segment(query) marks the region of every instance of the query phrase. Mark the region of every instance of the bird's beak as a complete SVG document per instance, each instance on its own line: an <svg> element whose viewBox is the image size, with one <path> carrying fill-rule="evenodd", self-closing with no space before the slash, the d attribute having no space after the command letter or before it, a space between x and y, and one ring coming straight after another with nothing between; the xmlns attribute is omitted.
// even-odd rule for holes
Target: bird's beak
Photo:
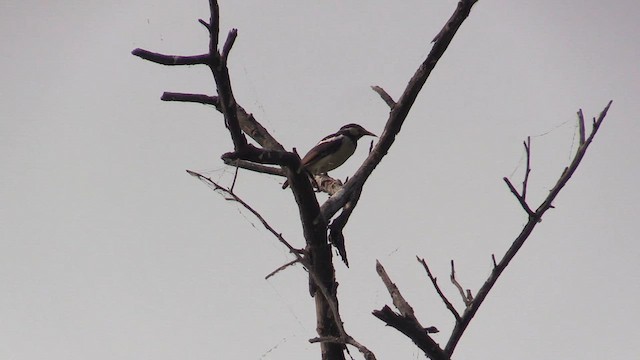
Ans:
<svg viewBox="0 0 640 360"><path fill-rule="evenodd" d="M375 137L376 137L378 136L373 133L368 131L369 130L364 129L364 131L363 135L367 135Z"/></svg>

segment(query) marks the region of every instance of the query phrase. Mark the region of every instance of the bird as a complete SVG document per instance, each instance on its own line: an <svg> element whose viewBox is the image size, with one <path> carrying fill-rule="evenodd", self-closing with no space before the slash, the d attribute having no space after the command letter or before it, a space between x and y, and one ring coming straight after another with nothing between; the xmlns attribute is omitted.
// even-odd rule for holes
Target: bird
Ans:
<svg viewBox="0 0 640 360"><path fill-rule="evenodd" d="M358 124L351 123L343 126L336 132L325 137L306 154L301 161L302 168L311 175L324 174L340 166L355 152L357 145L357 141L364 136L371 136L378 137ZM288 187L289 183L287 179L281 188L285 189Z"/></svg>

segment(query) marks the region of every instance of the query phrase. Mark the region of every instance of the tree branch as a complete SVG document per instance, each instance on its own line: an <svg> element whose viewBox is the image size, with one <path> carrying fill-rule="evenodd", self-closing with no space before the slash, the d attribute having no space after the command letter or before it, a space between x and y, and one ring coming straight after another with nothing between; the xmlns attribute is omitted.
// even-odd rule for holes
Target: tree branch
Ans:
<svg viewBox="0 0 640 360"><path fill-rule="evenodd" d="M415 316L413 308L409 304L404 298L395 284L391 281L384 268L379 261L376 261L376 270L386 287L392 299L393 304L399 310L400 314L395 313L390 307L386 305L380 310L374 310L372 314L390 326L393 327L407 336L424 352L426 356L433 360L448 360L449 358L434 340L428 334L428 329L421 325Z"/></svg>
<svg viewBox="0 0 640 360"><path fill-rule="evenodd" d="M193 171L187 170L188 174L197 178L202 181L215 191L223 194L227 200L231 200L238 203L254 215L272 235L278 239L282 244L286 246L289 250L296 258L296 262L300 262L308 270L310 275L314 280L317 287L327 302L335 320L335 324L343 337L347 336L342 324L341 318L338 309L337 300L335 296L335 291L329 291L322 280L321 276L315 273L315 269L312 265L310 261L301 255L302 251L295 248L279 233L267 222L261 214L238 196L231 190L221 186L215 182L210 178Z"/></svg>
<svg viewBox="0 0 640 360"><path fill-rule="evenodd" d="M393 99L382 87L378 86L371 86L372 90L379 94L380 96L387 105L392 109L396 106L396 102Z"/></svg>
<svg viewBox="0 0 640 360"><path fill-rule="evenodd" d="M458 290L461 296L466 308L468 308L471 304L473 300L470 289L467 289L466 294L462 286L457 280L455 274L455 267L454 262L452 259L450 263L451 267L450 280ZM460 322L460 318L458 322Z"/></svg>
<svg viewBox="0 0 640 360"><path fill-rule="evenodd" d="M581 142L569 166L564 170L556 183L547 196L536 210L534 216L530 216L528 221L499 262L495 264L488 278L479 290L470 305L464 313L461 321L456 324L448 341L444 350L446 354L451 355L471 320L502 273L530 235L535 227L540 221L545 212L552 207L552 203L559 193L569 180L578 167L592 141L600 127L613 101L610 101L594 122L591 132L584 142ZM581 110L579 113L579 122L581 117Z"/></svg>
<svg viewBox="0 0 640 360"><path fill-rule="evenodd" d="M184 65L205 65L209 63L210 59L209 55L205 54L192 56L188 56L166 55L158 53L151 52L140 48L137 48L132 51L133 55L141 58L145 60L149 61L163 65L173 66Z"/></svg>
<svg viewBox="0 0 640 360"><path fill-rule="evenodd" d="M526 205L526 197L528 185L529 176L531 171L531 138L532 137L528 136L527 141L523 143L524 145L525 150L526 154L526 166L525 175L523 180L522 195L522 199L525 203Z"/></svg>
<svg viewBox="0 0 640 360"><path fill-rule="evenodd" d="M347 201L354 201L350 194L356 188L362 188L368 178L387 153L395 140L395 136L399 133L404 122L420 91L452 40L456 32L468 16L472 6L478 0L460 0L455 11L438 36L434 40L435 42L430 52L408 83L403 93L391 111L383 131L377 143L367 158L341 191L330 197L321 207L322 213L325 219L331 219L339 209L345 205Z"/></svg>
<svg viewBox="0 0 640 360"><path fill-rule="evenodd" d="M536 215L534 211L530 208L525 199L524 196L520 195L513 185L507 177L504 177L503 179L509 188L510 190L517 199L522 207L527 213L530 217L534 217Z"/></svg>
<svg viewBox="0 0 640 360"><path fill-rule="evenodd" d="M457 323L461 320L461 319L459 314L451 302L447 298L442 291L437 283L437 278L433 276L425 260L420 258L416 256L416 258L423 266L426 272L428 277L431 281L431 282L441 299L445 304L445 305L453 315Z"/></svg>
<svg viewBox="0 0 640 360"><path fill-rule="evenodd" d="M224 195L227 200L231 200L238 203L254 215L270 233L280 241L284 245L288 248L291 253L295 255L297 260L305 265L306 262L300 254L302 251L292 246L289 242L285 240L281 233L277 232L266 220L262 215L232 191L220 185L212 180L212 179L194 171L186 170L187 173L192 176L197 178L210 187L211 189Z"/></svg>
<svg viewBox="0 0 640 360"><path fill-rule="evenodd" d="M274 275L290 266L294 265L301 262L297 259L293 259L295 260L290 261L279 267L267 275L265 276L265 280L267 280Z"/></svg>
<svg viewBox="0 0 640 360"><path fill-rule="evenodd" d="M173 92L164 92L160 99L163 101L190 102L216 106L216 108L220 106L219 100L217 96L211 96L203 94L177 93Z"/></svg>
<svg viewBox="0 0 640 360"><path fill-rule="evenodd" d="M227 165L234 166L255 172L267 174L272 175L282 176L286 176L281 168L277 167L269 166L256 163L250 161L237 159L233 160L227 158L223 158L224 163Z"/></svg>

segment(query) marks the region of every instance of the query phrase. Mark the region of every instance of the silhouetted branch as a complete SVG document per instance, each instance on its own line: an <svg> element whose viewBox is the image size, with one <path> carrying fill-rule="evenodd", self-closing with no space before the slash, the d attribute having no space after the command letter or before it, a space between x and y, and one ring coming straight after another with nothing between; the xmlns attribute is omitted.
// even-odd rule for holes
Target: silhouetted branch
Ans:
<svg viewBox="0 0 640 360"><path fill-rule="evenodd" d="M376 260L376 271L381 278L387 289L392 299L394 306L399 310L400 314L395 313L390 307L386 305L380 310L375 310L371 313L389 326L393 327L407 336L424 352L426 356L433 360L448 360L449 358L434 340L428 334L428 328L433 332L433 327L427 328L421 325L415 316L413 308L409 304L404 298L397 287L391 280L380 262Z"/></svg>
<svg viewBox="0 0 640 360"><path fill-rule="evenodd" d="M531 162L531 144L530 137L527 137L527 141L523 142L526 154L526 168L524 177L523 181L522 194L519 194L513 185L507 177L504 177L503 179L513 194L517 199L522 207L525 211L530 217L535 217L535 212L531 209L526 201L526 196L528 185L528 181L531 170L530 164Z"/></svg>
<svg viewBox="0 0 640 360"><path fill-rule="evenodd" d="M132 54L141 58L145 60L149 61L163 65L173 66L186 65L205 65L210 62L210 58L208 54L189 56L168 55L157 53L151 52L143 49L137 48L132 51Z"/></svg>
<svg viewBox="0 0 640 360"><path fill-rule="evenodd" d="M534 212L529 206L522 195L520 195L511 182L507 177L504 177L503 179L509 188L510 190L517 199L522 207L525 211L531 217L535 216Z"/></svg>
<svg viewBox="0 0 640 360"><path fill-rule="evenodd" d="M523 202L526 204L526 197L528 185L529 176L531 171L531 140L530 136L528 136L526 142L523 142L525 148L526 156L526 166L525 175L523 180L522 197Z"/></svg>
<svg viewBox="0 0 640 360"><path fill-rule="evenodd" d="M265 276L265 280L267 280L274 275L290 266L294 265L301 262L297 259L295 259L291 261L284 264Z"/></svg>
<svg viewBox="0 0 640 360"><path fill-rule="evenodd" d="M416 256L416 258L423 266L426 272L428 277L432 283L436 291L446 306L453 315L456 320L456 322L460 321L460 316L459 314L451 302L447 298L442 291L437 283L437 278L433 276L425 260L420 258Z"/></svg>
<svg viewBox="0 0 640 360"><path fill-rule="evenodd" d="M552 207L552 203L559 193L569 180L578 167L588 148L600 127L612 103L611 100L600 114L597 119L594 118L592 129L588 137L579 146L569 166L565 168L558 180L547 196L526 223L520 233L513 242L501 260L496 265L494 259L494 266L488 278L483 285L478 291L475 297L462 316L461 321L456 324L446 345L444 351L450 356L453 352L469 323L502 273L514 257L540 221L545 212ZM578 111L579 122L583 121L580 111Z"/></svg>
<svg viewBox="0 0 640 360"><path fill-rule="evenodd" d="M461 24L466 18L468 16L472 6L477 2L477 0L463 1L458 2L457 8L445 25L437 35L433 38L432 43L438 43L444 38L455 35L455 33Z"/></svg>
<svg viewBox="0 0 640 360"><path fill-rule="evenodd" d="M359 195L354 198L351 194L354 188L362 188L368 178L387 153L395 140L395 136L399 133L404 122L419 93L432 71L452 40L457 31L469 14L471 8L477 0L461 0L452 16L434 41L433 47L426 58L409 81L405 89L390 113L384 129L377 143L361 166L345 185L342 190L330 197L321 207L322 213L325 219L330 219L349 201L355 207L359 199Z"/></svg>
<svg viewBox="0 0 640 360"><path fill-rule="evenodd" d="M281 168L265 165L260 164L245 160L238 159L234 160L223 158L224 163L231 166L234 166L255 172L269 174L269 175L286 176Z"/></svg>
<svg viewBox="0 0 640 360"><path fill-rule="evenodd" d="M229 33L226 41L225 42L221 56L225 63L236 39L237 37L237 29L232 29Z"/></svg>
<svg viewBox="0 0 640 360"><path fill-rule="evenodd" d="M160 100L167 101L187 102L198 103L216 106L216 107L220 106L219 101L217 96L211 96L203 94L177 93L173 92L164 92Z"/></svg>

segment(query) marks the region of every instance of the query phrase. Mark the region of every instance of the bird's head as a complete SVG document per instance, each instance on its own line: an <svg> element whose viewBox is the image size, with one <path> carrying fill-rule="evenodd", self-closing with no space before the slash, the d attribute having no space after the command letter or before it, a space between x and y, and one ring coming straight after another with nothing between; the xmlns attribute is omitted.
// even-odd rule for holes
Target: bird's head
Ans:
<svg viewBox="0 0 640 360"><path fill-rule="evenodd" d="M352 138L358 139L366 135L377 137L376 135L363 128L363 127L357 124L352 123L341 127L340 132L344 133L348 133Z"/></svg>

